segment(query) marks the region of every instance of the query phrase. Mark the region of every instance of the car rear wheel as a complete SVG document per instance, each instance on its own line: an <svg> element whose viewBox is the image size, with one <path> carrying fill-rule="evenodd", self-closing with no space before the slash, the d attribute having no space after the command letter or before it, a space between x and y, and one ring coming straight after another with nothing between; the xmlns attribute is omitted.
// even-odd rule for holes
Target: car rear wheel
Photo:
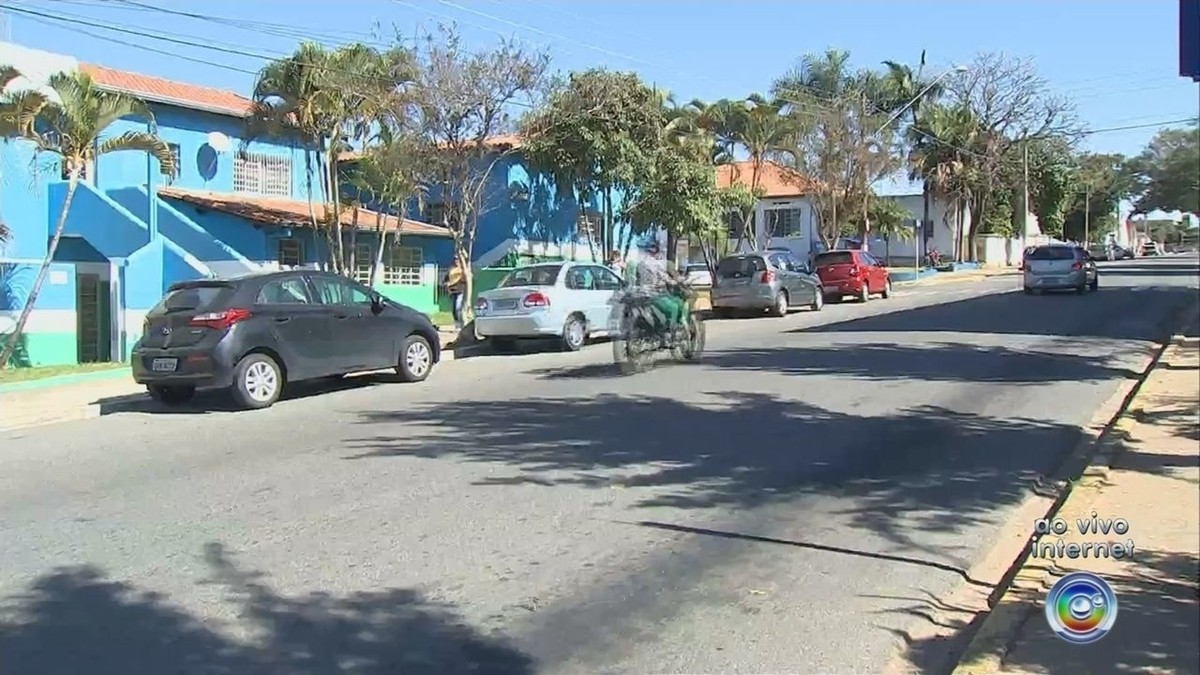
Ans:
<svg viewBox="0 0 1200 675"><path fill-rule="evenodd" d="M1076 287L1076 293L1081 295L1085 293L1088 289L1088 285L1085 281Z"/></svg>
<svg viewBox="0 0 1200 675"><path fill-rule="evenodd" d="M813 311L821 311L825 303L825 297L822 289L819 288L814 291L814 298L809 308Z"/></svg>
<svg viewBox="0 0 1200 675"><path fill-rule="evenodd" d="M579 316L573 315L566 320L562 334L562 345L565 350L574 352L582 348L586 340L586 327L582 319Z"/></svg>
<svg viewBox="0 0 1200 675"><path fill-rule="evenodd" d="M869 301L870 297L870 293L868 285L866 282L864 282L858 297L858 301L865 303Z"/></svg>
<svg viewBox="0 0 1200 675"><path fill-rule="evenodd" d="M1036 291L1032 288L1028 287L1024 287L1023 290L1026 295L1034 295Z"/></svg>
<svg viewBox="0 0 1200 675"><path fill-rule="evenodd" d="M786 315L789 307L789 299L785 291L779 291L775 297L774 304L770 311L773 316L778 317L782 317Z"/></svg>
<svg viewBox="0 0 1200 675"><path fill-rule="evenodd" d="M892 295L892 283L889 277L885 282L885 286L881 296L884 299L889 299Z"/></svg>
<svg viewBox="0 0 1200 675"><path fill-rule="evenodd" d="M153 400L168 405L178 405L186 403L194 397L196 390L195 386L172 385L151 385L147 387L148 393Z"/></svg>
<svg viewBox="0 0 1200 675"><path fill-rule="evenodd" d="M1089 290L1094 292L1098 290L1098 276L1090 282L1089 286Z"/></svg>
<svg viewBox="0 0 1200 675"><path fill-rule="evenodd" d="M406 382L420 382L427 378L433 367L433 356L430 344L423 336L413 334L407 337L401 345L400 359L396 369L397 374Z"/></svg>
<svg viewBox="0 0 1200 675"><path fill-rule="evenodd" d="M237 403L244 408L259 409L270 407L280 398L284 384L282 370L275 360L265 354L253 353L242 358L235 368L232 392Z"/></svg>

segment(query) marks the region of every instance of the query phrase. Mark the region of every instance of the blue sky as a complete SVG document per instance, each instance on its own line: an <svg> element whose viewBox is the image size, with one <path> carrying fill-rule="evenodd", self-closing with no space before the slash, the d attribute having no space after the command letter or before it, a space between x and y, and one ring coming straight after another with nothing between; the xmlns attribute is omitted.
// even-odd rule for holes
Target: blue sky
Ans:
<svg viewBox="0 0 1200 675"><path fill-rule="evenodd" d="M684 99L734 97L765 90L802 55L832 47L849 50L857 66L873 66L885 59L916 62L923 48L932 67L945 67L968 62L981 50L1031 58L1054 90L1075 99L1080 117L1093 129L1146 124L1195 116L1200 105L1199 86L1178 76L1178 2L1174 0L974 0L966 3L947 0L747 0L739 2L704 0L364 0L6 0L5 39L35 48L69 54L83 61L248 93L261 59L227 52L284 55L301 36L330 43L392 34L392 26L406 33L454 22L470 44L482 46L506 36L548 49L556 69L569 70L599 65L633 71ZM1095 134L1087 142L1093 150L1137 153L1156 131L1152 128ZM80 23L108 24L138 33L169 35L210 48L170 44ZM18 10L52 14L57 20L29 17ZM165 10L203 15L207 20L168 14ZM148 52L137 45L151 46L169 54Z"/></svg>

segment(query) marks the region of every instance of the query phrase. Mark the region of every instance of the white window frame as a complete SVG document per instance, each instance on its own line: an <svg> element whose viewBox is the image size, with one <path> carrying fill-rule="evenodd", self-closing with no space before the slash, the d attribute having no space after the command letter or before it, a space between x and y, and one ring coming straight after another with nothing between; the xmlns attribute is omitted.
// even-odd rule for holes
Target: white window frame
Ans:
<svg viewBox="0 0 1200 675"><path fill-rule="evenodd" d="M372 270L374 263L374 248L369 242L356 244L353 277L358 282L368 286L371 285Z"/></svg>
<svg viewBox="0 0 1200 675"><path fill-rule="evenodd" d="M382 283L386 285L413 286L422 286L423 251L421 247L403 246L397 243L390 246L386 252L382 274Z"/></svg>
<svg viewBox="0 0 1200 675"><path fill-rule="evenodd" d="M277 264L280 269L290 269L301 268L304 264L304 242L298 238L282 238L277 241ZM286 260L293 257L297 261L294 263L290 263ZM294 249L294 251L289 251L285 249Z"/></svg>
<svg viewBox="0 0 1200 675"><path fill-rule="evenodd" d="M801 206L788 203L779 203L764 208L764 220L770 224L769 233L772 238L805 238L804 217L804 211ZM774 215L784 211L789 214L788 221L791 226L788 231L782 231L779 226L778 215Z"/></svg>
<svg viewBox="0 0 1200 675"><path fill-rule="evenodd" d="M234 154L233 169L233 189L234 193L251 194L281 198L292 198L292 162L290 156L251 152L243 153Z"/></svg>
<svg viewBox="0 0 1200 675"><path fill-rule="evenodd" d="M174 173L166 178L166 183L169 185L173 184L181 175L182 171L182 151L181 144L177 143L167 143L168 149L174 160L175 167Z"/></svg>

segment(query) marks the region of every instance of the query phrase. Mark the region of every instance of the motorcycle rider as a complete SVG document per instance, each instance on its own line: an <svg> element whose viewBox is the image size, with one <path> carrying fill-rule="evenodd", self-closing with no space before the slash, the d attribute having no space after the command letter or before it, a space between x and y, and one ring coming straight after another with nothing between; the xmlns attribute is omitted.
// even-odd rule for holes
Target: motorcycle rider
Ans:
<svg viewBox="0 0 1200 675"><path fill-rule="evenodd" d="M641 248L644 254L638 262L634 272L634 285L650 295L652 308L659 319L658 327L668 330L684 324L687 318L688 304L686 299L671 288L680 282L671 272L668 265L661 256L661 251L657 242L652 240Z"/></svg>

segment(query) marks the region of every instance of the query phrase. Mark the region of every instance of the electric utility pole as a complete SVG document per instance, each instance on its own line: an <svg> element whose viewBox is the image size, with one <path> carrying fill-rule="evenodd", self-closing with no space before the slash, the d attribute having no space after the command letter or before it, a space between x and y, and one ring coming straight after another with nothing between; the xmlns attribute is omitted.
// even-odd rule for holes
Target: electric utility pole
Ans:
<svg viewBox="0 0 1200 675"><path fill-rule="evenodd" d="M1029 200L1029 172L1028 139L1022 142L1023 152L1023 198L1022 202L1023 212L1021 216L1021 242L1022 252L1026 247L1026 238L1028 234L1029 216L1030 211Z"/></svg>
<svg viewBox="0 0 1200 675"><path fill-rule="evenodd" d="M1089 244L1090 238L1090 183L1085 183L1085 207L1084 238L1083 242L1085 247Z"/></svg>

